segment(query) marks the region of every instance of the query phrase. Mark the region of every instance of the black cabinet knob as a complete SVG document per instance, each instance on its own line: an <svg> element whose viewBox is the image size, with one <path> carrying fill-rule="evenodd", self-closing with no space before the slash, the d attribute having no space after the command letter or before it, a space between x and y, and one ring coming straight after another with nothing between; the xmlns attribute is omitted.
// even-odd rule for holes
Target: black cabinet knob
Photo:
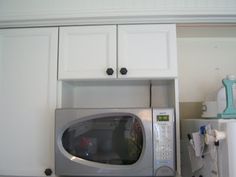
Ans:
<svg viewBox="0 0 236 177"><path fill-rule="evenodd" d="M112 68L107 68L106 72L107 74L108 75L113 75L114 71Z"/></svg>
<svg viewBox="0 0 236 177"><path fill-rule="evenodd" d="M49 168L47 168L47 170L46 168L44 172L46 176L51 176L52 174L52 170Z"/></svg>
<svg viewBox="0 0 236 177"><path fill-rule="evenodd" d="M121 75L126 75L128 71L126 68L121 68L120 71Z"/></svg>

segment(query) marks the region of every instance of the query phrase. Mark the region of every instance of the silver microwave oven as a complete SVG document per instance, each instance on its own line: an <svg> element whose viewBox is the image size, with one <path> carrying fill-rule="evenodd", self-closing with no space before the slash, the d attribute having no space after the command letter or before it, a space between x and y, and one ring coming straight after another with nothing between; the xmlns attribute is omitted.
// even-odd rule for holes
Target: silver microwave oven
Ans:
<svg viewBox="0 0 236 177"><path fill-rule="evenodd" d="M55 174L61 176L174 176L175 166L175 138L174 109L141 108L119 109L56 109L55 128Z"/></svg>

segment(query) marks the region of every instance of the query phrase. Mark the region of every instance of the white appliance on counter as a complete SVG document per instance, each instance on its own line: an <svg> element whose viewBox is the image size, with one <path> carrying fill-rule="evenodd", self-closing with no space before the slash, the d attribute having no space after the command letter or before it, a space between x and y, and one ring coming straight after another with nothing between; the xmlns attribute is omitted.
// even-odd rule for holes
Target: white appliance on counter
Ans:
<svg viewBox="0 0 236 177"><path fill-rule="evenodd" d="M182 164L181 162L182 170L182 177L189 177L193 176L197 177L201 176L202 177L236 177L236 167L235 169L236 161L236 119L187 119L181 121L181 154ZM205 145L205 152L199 157L197 157L199 161L193 162L197 165L194 167L192 167L190 159L191 154L189 151L189 147L191 147L193 143L188 137L188 133L190 135L195 132L200 131L200 127L204 127L205 126L210 126L211 128L225 133L226 137L225 139L221 140L217 144L212 146L213 148L215 145L215 151L212 152L209 145ZM192 169L199 165L199 164L203 166L197 170L193 174ZM213 159L217 160L216 161L217 170L213 169L214 167L214 163Z"/></svg>

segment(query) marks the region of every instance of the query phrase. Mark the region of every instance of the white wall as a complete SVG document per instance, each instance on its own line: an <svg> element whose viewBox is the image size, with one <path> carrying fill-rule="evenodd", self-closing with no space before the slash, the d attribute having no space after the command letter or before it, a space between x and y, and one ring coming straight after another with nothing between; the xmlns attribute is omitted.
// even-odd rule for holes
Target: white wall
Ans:
<svg viewBox="0 0 236 177"><path fill-rule="evenodd" d="M217 25L207 26L201 25L203 26L179 26L177 29L177 34L178 38L177 42L178 48L179 82L180 98L180 102L200 102L206 100L214 100L215 95L221 86L221 81L223 77L228 74L236 74L236 25L225 25L227 26Z"/></svg>

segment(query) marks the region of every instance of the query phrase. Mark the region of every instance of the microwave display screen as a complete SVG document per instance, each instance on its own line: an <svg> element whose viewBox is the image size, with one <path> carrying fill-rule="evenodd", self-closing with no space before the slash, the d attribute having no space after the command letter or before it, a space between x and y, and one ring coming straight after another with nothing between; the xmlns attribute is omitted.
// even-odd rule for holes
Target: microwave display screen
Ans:
<svg viewBox="0 0 236 177"><path fill-rule="evenodd" d="M157 121L169 121L169 115L157 115Z"/></svg>

